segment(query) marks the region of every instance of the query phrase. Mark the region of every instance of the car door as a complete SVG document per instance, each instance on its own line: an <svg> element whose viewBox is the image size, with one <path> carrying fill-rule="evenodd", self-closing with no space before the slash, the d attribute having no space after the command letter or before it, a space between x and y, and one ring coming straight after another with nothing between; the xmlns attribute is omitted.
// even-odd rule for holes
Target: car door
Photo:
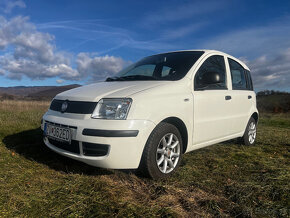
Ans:
<svg viewBox="0 0 290 218"><path fill-rule="evenodd" d="M229 133L229 127L232 121L229 114L231 110L231 99L230 92L228 89L228 74L226 70L225 60L224 56L220 55L212 55L204 61L195 74L194 79L194 89L193 96L194 102L193 119L194 127L193 134L193 145L196 145L212 141L226 137ZM205 84L208 83L206 75L213 74L212 72L216 73L215 77L220 77L219 83L215 84Z"/></svg>
<svg viewBox="0 0 290 218"><path fill-rule="evenodd" d="M251 107L255 100L255 94L253 90L250 74L243 68L243 66L236 61L230 58L227 58L229 66L232 84L232 89L231 93L232 99L232 122L230 130L230 134L240 133L244 132L248 121L250 116Z"/></svg>

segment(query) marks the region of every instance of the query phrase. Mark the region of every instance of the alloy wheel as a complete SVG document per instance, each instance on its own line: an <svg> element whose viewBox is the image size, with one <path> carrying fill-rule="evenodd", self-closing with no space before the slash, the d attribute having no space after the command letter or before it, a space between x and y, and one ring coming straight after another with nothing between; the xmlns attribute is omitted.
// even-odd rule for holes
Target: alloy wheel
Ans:
<svg viewBox="0 0 290 218"><path fill-rule="evenodd" d="M250 144L253 144L255 142L256 134L256 124L253 122L251 122L249 126L249 128L248 135Z"/></svg>
<svg viewBox="0 0 290 218"><path fill-rule="evenodd" d="M161 172L165 174L169 173L174 170L175 167L177 166L180 155L180 143L176 135L172 133L167 133L169 134L164 135L160 141L157 147L156 156L156 161L158 168Z"/></svg>

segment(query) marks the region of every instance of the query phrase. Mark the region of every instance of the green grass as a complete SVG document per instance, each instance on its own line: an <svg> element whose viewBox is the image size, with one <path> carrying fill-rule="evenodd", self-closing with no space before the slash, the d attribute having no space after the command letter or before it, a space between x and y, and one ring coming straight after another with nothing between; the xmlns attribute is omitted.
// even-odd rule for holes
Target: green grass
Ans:
<svg viewBox="0 0 290 218"><path fill-rule="evenodd" d="M249 217L290 217L290 157L289 153L290 143L290 121L289 114L279 115L261 115L256 146L247 147L237 144L235 140L212 146L185 154L179 171L172 177L163 181L154 181L136 176L133 172L127 171L101 169L88 166L84 164L58 155L46 148L42 142L42 136L39 127L41 117L49 103L0 102L0 217L13 217L18 216L37 217L42 216L71 217L82 216L89 217L102 216L132 217L139 216L207 217L226 216Z"/></svg>
<svg viewBox="0 0 290 218"><path fill-rule="evenodd" d="M268 126L284 128L290 128L290 114L274 114L276 115L270 114L263 114L260 120L259 124L261 124L263 126Z"/></svg>

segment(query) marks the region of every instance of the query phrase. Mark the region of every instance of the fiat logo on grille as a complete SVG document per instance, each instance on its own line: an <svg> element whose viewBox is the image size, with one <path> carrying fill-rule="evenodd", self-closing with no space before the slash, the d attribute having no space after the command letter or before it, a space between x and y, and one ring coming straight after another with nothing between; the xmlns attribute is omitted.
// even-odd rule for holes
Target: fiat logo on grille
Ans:
<svg viewBox="0 0 290 218"><path fill-rule="evenodd" d="M62 114L63 113L67 110L68 104L67 100L66 102L65 100L62 104L61 109Z"/></svg>

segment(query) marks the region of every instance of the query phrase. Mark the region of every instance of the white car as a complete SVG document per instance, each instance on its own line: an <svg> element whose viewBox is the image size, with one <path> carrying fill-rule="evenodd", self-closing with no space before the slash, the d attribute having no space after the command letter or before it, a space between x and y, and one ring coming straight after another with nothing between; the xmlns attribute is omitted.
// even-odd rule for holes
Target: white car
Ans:
<svg viewBox="0 0 290 218"><path fill-rule="evenodd" d="M44 132L44 143L51 149L60 154L98 167L116 169L138 169L154 179L171 175L179 166L183 154L190 151L231 139L240 137L246 145L254 145L256 137L256 128L258 120L258 112L256 106L256 97L254 92L249 68L241 61L227 54L218 51L208 50L189 50L172 52L154 55L145 58L132 65L105 81L77 88L58 94L52 101L49 109L43 117L41 127Z"/></svg>

